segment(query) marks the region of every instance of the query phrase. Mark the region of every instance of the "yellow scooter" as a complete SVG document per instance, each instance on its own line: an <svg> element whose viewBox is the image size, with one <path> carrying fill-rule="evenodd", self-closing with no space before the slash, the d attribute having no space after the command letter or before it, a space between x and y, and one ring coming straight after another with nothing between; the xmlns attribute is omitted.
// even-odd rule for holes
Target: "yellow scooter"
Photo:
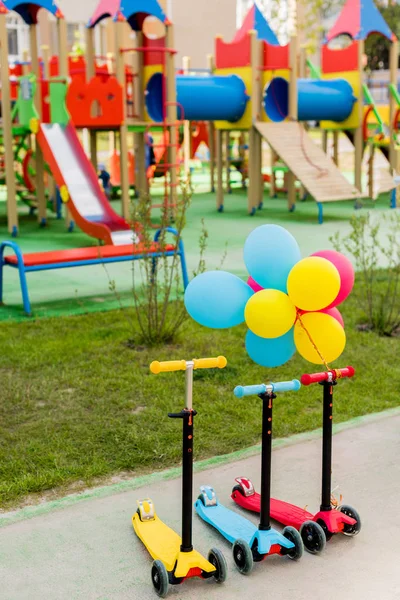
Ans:
<svg viewBox="0 0 400 600"><path fill-rule="evenodd" d="M207 560L193 548L192 543L193 476L193 438L194 418L197 413L192 406L193 374L194 369L224 368L228 362L225 357L214 358L185 361L153 362L150 367L151 373L156 374L181 370L186 372L186 407L179 413L168 414L169 418L182 419L183 423L182 497L182 538L158 518L152 501L148 499L138 501L138 508L132 519L134 530L154 560L151 571L152 582L157 595L162 598L167 596L169 584L176 585L181 583L186 579L194 577L205 579L213 578L219 583L225 582L227 572L227 564L222 552L213 547L209 552Z"/></svg>

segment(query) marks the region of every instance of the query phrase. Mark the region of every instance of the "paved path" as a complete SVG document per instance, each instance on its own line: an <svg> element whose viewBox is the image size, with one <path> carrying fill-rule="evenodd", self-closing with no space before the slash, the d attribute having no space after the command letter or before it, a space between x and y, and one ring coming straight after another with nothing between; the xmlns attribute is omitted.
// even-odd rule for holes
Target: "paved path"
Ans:
<svg viewBox="0 0 400 600"><path fill-rule="evenodd" d="M223 586L193 580L171 589L170 599L251 600L400 600L400 524L398 519L400 499L400 414L343 431L334 437L333 486L339 485L346 504L354 504L363 518L363 530L357 538L336 537L329 543L325 552L317 557L307 554L297 563L276 556L256 566L250 577L241 576L235 569L228 544L194 516L194 537L197 549L204 553L212 546L219 546L228 558L229 578ZM136 498L150 496L154 501L160 517L179 530L180 506L180 480L159 481L146 488L76 503L66 508L0 528L0 597L5 600L146 600L155 598L149 579L151 560L130 527L130 517L136 506ZM320 441L314 439L276 450L273 456L274 476L273 489L276 496L291 500L314 511L318 508L320 461ZM259 488L259 456L195 474L195 491L201 483L213 484L226 505L232 507L229 495L235 476L249 475Z"/></svg>

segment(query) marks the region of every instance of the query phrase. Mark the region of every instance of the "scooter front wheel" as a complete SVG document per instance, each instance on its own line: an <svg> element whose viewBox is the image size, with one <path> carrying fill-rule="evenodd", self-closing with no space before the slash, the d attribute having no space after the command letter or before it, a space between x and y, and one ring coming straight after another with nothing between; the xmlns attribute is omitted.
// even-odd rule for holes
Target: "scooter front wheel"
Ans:
<svg viewBox="0 0 400 600"><path fill-rule="evenodd" d="M289 558L293 560L297 560L301 558L303 554L304 548L302 539L300 534L294 527L288 526L284 528L282 533L284 537L294 544L294 548L290 549L286 554Z"/></svg>
<svg viewBox="0 0 400 600"><path fill-rule="evenodd" d="M307 551L313 554L317 554L323 551L326 545L326 539L324 531L318 523L314 521L309 520L304 522L301 526L300 530L300 534L304 545Z"/></svg>
<svg viewBox="0 0 400 600"><path fill-rule="evenodd" d="M220 550L216 548L212 548L208 555L208 561L214 566L216 570L213 574L214 579L218 583L222 583L226 580L227 576L227 570L228 572L227 564L226 560L223 554Z"/></svg>
<svg viewBox="0 0 400 600"><path fill-rule="evenodd" d="M164 564L161 560L154 560L151 571L151 576L154 589L157 595L161 598L165 598L168 593L169 582L168 573Z"/></svg>
<svg viewBox="0 0 400 600"><path fill-rule="evenodd" d="M253 561L253 557L251 549L248 543L241 539L239 539L234 542L232 550L233 556L234 561L240 573L247 575L252 571L254 562Z"/></svg>
<svg viewBox="0 0 400 600"><path fill-rule="evenodd" d="M359 513L352 507L347 505L343 505L339 507L339 511L357 522L353 525L344 524L343 534L349 536L355 536L360 532L361 528L361 519Z"/></svg>

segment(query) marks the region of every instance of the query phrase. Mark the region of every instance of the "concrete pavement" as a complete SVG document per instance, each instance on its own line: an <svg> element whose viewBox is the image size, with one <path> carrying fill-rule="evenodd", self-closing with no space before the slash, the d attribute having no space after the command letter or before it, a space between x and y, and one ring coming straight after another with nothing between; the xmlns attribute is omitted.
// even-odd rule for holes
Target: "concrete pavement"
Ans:
<svg viewBox="0 0 400 600"><path fill-rule="evenodd" d="M241 576L234 567L229 544L194 516L194 539L196 548L204 554L213 546L219 547L228 559L229 575L224 585L192 580L170 589L170 599L242 600L249 598L260 600L271 598L278 600L400 600L400 524L399 520L400 488L400 414L392 411L390 416L364 421L356 427L340 431L334 439L333 487L338 486L344 502L357 508L362 518L362 532L356 537L335 536L321 556L307 554L297 563L275 556L256 566L249 577ZM94 497L28 520L16 521L0 529L0 597L5 600L146 600L155 598L150 579L151 558L133 532L130 522L137 498L152 497L159 515L166 523L180 531L180 480L160 480L147 487L102 497ZM273 454L273 491L276 496L317 511L320 485L320 439L314 435L310 440L277 449ZM259 489L260 464L258 455L238 462L226 464L195 475L195 494L202 483L214 485L221 501L234 510L241 511L230 501L229 494L236 476L247 475ZM256 523L255 516L247 516Z"/></svg>

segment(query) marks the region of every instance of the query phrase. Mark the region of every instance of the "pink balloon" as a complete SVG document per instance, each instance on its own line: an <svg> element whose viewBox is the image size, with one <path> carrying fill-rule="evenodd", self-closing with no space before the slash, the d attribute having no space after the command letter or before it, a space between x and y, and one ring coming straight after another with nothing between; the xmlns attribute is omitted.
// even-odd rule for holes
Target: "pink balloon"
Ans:
<svg viewBox="0 0 400 600"><path fill-rule="evenodd" d="M334 250L324 250L315 253L311 256L318 256L326 259L332 263L336 267L339 272L341 280L341 285L340 290L335 300L326 308L329 309L335 307L343 302L349 295L353 289L355 278L355 274L353 266L350 260L342 254Z"/></svg>
<svg viewBox="0 0 400 600"><path fill-rule="evenodd" d="M318 312L326 314L336 319L343 328L345 327L344 320L341 314L337 308L328 308L315 312ZM301 316L308 313L310 311L298 310L298 312Z"/></svg>
<svg viewBox="0 0 400 600"><path fill-rule="evenodd" d="M257 283L252 277L249 277L247 283L253 290L254 292L258 292L264 289L264 288Z"/></svg>
<svg viewBox="0 0 400 600"><path fill-rule="evenodd" d="M340 324L343 328L345 327L344 320L341 314L337 308L333 307L334 308L327 308L317 312L320 312L329 315L336 319Z"/></svg>

